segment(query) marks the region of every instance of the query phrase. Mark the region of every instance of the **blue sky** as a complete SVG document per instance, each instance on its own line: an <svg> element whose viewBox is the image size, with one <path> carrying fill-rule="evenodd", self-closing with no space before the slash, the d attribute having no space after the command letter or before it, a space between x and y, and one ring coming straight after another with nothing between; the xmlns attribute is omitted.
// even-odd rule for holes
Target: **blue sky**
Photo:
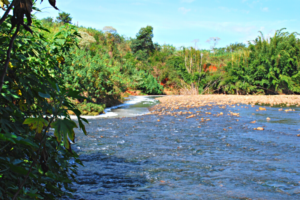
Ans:
<svg viewBox="0 0 300 200"><path fill-rule="evenodd" d="M208 49L211 45L206 41L211 37L219 37L220 40L216 47L224 47L230 43L241 42L245 43L250 40L254 40L260 30L267 36L273 35L275 30L286 28L288 32L300 32L300 14L299 10L300 4L300 0L194 0L91 0L57 0L57 6L62 11L70 13L73 18L73 23L88 27L92 27L101 30L105 26L112 26L117 29L118 33L127 37L134 37L141 27L149 25L153 26L154 30L154 42L161 44L171 44L176 47L185 46L192 46L196 45L191 41L199 40L197 47L201 49ZM54 17L58 16L58 12L51 8L45 0L42 4L38 3L39 8L44 8L42 13L36 14L38 18L43 18L49 16Z"/></svg>

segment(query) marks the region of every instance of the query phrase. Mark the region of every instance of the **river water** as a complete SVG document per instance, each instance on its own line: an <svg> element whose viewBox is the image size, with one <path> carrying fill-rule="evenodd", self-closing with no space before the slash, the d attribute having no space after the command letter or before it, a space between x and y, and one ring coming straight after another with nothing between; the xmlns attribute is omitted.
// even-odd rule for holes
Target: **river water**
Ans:
<svg viewBox="0 0 300 200"><path fill-rule="evenodd" d="M187 115L172 116L154 115L145 115L148 111L147 107L154 105L158 103L153 97L131 97L125 105L107 111L105 117L89 119L90 124L86 125L88 136L77 130L76 144L72 147L78 152L85 167L79 167L77 181L72 187L77 190L74 194L74 199L179 199L253 199L288 200L300 199L300 137L296 137L300 132L300 109L295 107L295 111L289 112L278 111L279 107L267 107L267 111L257 112L258 106L253 107L246 105L226 106L225 110L218 106L184 109L198 115L194 118L186 119ZM228 116L229 112L240 113L240 117ZM264 131L252 130L257 127L264 127ZM223 111L223 116L212 116ZM256 120L255 125L249 122ZM205 118L205 122L201 122L201 118ZM212 114L204 114L208 111ZM268 116L271 120L267 121Z"/></svg>

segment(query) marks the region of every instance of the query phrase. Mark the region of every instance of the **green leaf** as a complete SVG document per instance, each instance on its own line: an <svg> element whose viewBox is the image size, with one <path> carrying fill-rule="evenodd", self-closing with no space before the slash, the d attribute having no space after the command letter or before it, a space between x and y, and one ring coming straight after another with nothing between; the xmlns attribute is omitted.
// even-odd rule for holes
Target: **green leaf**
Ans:
<svg viewBox="0 0 300 200"><path fill-rule="evenodd" d="M37 50L33 49L32 48L33 53L38 57L39 57L39 54Z"/></svg>
<svg viewBox="0 0 300 200"><path fill-rule="evenodd" d="M11 97L5 94L6 93L1 93L1 94L6 100L11 101L12 101Z"/></svg>
<svg viewBox="0 0 300 200"><path fill-rule="evenodd" d="M0 140L5 141L9 141L15 144L16 143L15 140L17 137L15 134L11 133L7 133L5 134L0 134Z"/></svg>
<svg viewBox="0 0 300 200"><path fill-rule="evenodd" d="M76 91L71 89L67 91L69 92L67 93L68 97L70 97L78 99L89 99L85 97L78 94L82 93L80 91Z"/></svg>
<svg viewBox="0 0 300 200"><path fill-rule="evenodd" d="M33 149L37 149L40 147L32 141L28 139L19 138L17 139L19 144L21 144L32 147Z"/></svg>
<svg viewBox="0 0 300 200"><path fill-rule="evenodd" d="M23 124L27 124L31 129L32 130L36 130L37 133L41 133L44 127L48 126L49 122L42 117L38 117L40 118L27 118L23 123Z"/></svg>
<svg viewBox="0 0 300 200"><path fill-rule="evenodd" d="M81 128L85 135L87 135L86 129L84 123L83 125L82 120L86 122L87 123L89 122L85 119L80 117L78 117L78 120L80 128Z"/></svg>
<svg viewBox="0 0 300 200"><path fill-rule="evenodd" d="M59 93L60 91L58 84L56 82L56 88Z"/></svg>
<svg viewBox="0 0 300 200"><path fill-rule="evenodd" d="M28 172L28 170L27 170L22 167L10 164L10 170L16 173L18 173L22 175L26 175Z"/></svg>
<svg viewBox="0 0 300 200"><path fill-rule="evenodd" d="M78 127L74 121L66 119L58 119L50 126L55 129L55 130L54 134L57 139L58 142L61 142L62 136L63 138L64 145L67 149L71 149L70 148L68 140L68 136L72 142L75 142L75 133L73 129Z"/></svg>
<svg viewBox="0 0 300 200"><path fill-rule="evenodd" d="M51 96L50 95L46 93L46 94L39 92L38 91L39 96L43 98L50 98Z"/></svg>

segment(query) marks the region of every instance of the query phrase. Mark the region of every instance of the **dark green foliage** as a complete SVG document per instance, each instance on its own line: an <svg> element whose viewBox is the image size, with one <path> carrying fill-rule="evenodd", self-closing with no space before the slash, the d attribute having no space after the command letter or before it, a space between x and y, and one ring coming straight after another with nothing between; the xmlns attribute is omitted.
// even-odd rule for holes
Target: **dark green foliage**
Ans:
<svg viewBox="0 0 300 200"><path fill-rule="evenodd" d="M64 27L62 31L56 34L52 41L45 39L39 30L44 30L39 21L34 21L36 31L34 36L22 29L14 43L14 48L10 62L10 67L5 78L5 83L1 92L0 107L0 199L11 199L19 190L18 199L57 199L61 196L71 191L68 186L71 182L76 174L76 163L81 163L78 159L77 155L71 148L69 140L74 140L74 133L73 128L78 126L69 119L68 110L72 110L77 115L80 128L86 133L79 111L75 109L73 104L68 100L71 98L75 99L79 97L78 92L71 90L67 90L63 85L62 75L60 71L63 65L58 63L57 58L62 57L69 57L70 49L76 42L77 33L74 27ZM11 26L9 18L1 26L0 43L1 41L0 51L1 73L3 70L3 62L6 57L5 51L8 49L8 44L10 40L10 32ZM50 126L54 128L56 134L49 132ZM62 121L61 126L53 126L60 120ZM69 162L70 159L74 159L74 163Z"/></svg>
<svg viewBox="0 0 300 200"><path fill-rule="evenodd" d="M136 58L137 59L141 61L147 61L147 60L149 56L147 52L147 50L139 50L137 51L136 51L134 55Z"/></svg>
<svg viewBox="0 0 300 200"><path fill-rule="evenodd" d="M155 51L159 51L157 52L161 51L161 46L157 43L154 44Z"/></svg>
<svg viewBox="0 0 300 200"><path fill-rule="evenodd" d="M56 18L57 22L65 24L71 24L72 18L71 18L69 13L63 12L59 13L59 16Z"/></svg>
<svg viewBox="0 0 300 200"><path fill-rule="evenodd" d="M99 103L107 103L106 99L120 99L121 93L126 91L127 88L136 89L141 89L144 94L161 94L162 88L153 76L143 70L137 70L133 63L129 61L121 63L116 59L112 60L108 54L109 53L102 53L98 52L99 47L93 50L76 49L74 53L74 59L70 62L67 58L64 70L63 71L66 87L84 91L85 95ZM130 54L127 54L130 61ZM108 46L108 52L110 49ZM116 54L115 57L119 57Z"/></svg>
<svg viewBox="0 0 300 200"><path fill-rule="evenodd" d="M231 93L237 92L244 93L253 93L251 92L267 94L288 93L300 93L300 74L299 70L300 62L300 40L297 38L295 33L290 34L282 29L276 32L274 36L267 40L262 35L255 39L253 44L249 43L249 50L242 53L234 58L232 62L229 62L226 68L227 76L221 84L225 89L227 91Z"/></svg>
<svg viewBox="0 0 300 200"><path fill-rule="evenodd" d="M174 69L169 71L173 72L176 71L179 77L185 81L187 83L191 83L191 74L189 74L184 64L184 58L180 56L174 56L167 60L166 66L172 69L172 68ZM172 77L168 74L165 78L168 77Z"/></svg>
<svg viewBox="0 0 300 200"><path fill-rule="evenodd" d="M286 79L285 83L281 81L279 85L290 84L283 89L276 91L265 84L268 82L273 82L277 80L269 80L258 78L262 80L259 84L257 78L266 74L270 68L265 69L260 65L254 66L250 70L246 67L250 65L250 51L252 56L257 57L264 55L257 51L255 56L250 44L249 47L242 43L231 44L225 48L215 48L214 51L208 50L199 50L192 48L187 48L177 49L171 45L165 45L153 44L152 40L153 34L153 29L150 25L145 28L142 28L137 35L136 39L129 40L122 36L116 33L113 34L108 32L104 33L90 28L83 30L96 39L97 43L92 43L84 49L74 51L77 58L73 65L66 58L66 66L64 69L66 86L71 88L74 84L77 89L83 88L89 98L94 98L94 102L107 104L106 98L118 99L125 90L130 89L141 89L143 93L160 93L162 89L159 82L166 87L174 89L179 89L183 87L196 86L200 93L240 93L244 94L249 93L278 93L282 92L287 93L295 92L298 90L289 91L286 89L298 83L294 74L292 81L286 78L291 75L283 76L283 71L279 73L282 79ZM93 76L87 74L93 64L97 69ZM155 78L144 79L141 77L147 77L148 75ZM291 70L289 70L286 74L291 74ZM265 55L269 59L271 55ZM73 67L75 71L69 71ZM151 86L156 89L150 90ZM79 75L73 73L76 71ZM77 66L81 63L81 67ZM232 66L231 68L225 67Z"/></svg>
<svg viewBox="0 0 300 200"><path fill-rule="evenodd" d="M138 60L146 60L148 57L155 49L152 39L153 37L153 27L149 26L145 27L147 28L141 28L139 32L136 36L136 39L133 39L130 47L132 51L135 55Z"/></svg>
<svg viewBox="0 0 300 200"><path fill-rule="evenodd" d="M63 70L64 77L65 83L67 88L73 88L77 90L81 90L85 91L86 95L91 98L95 98L100 99L106 97L107 95L112 96L118 96L125 88L122 87L122 80L120 72L116 68L112 66L112 61L107 54L103 57L98 54L93 55L88 51L77 49L74 53L74 58L72 61L67 59L66 62L66 66Z"/></svg>
<svg viewBox="0 0 300 200"><path fill-rule="evenodd" d="M142 90L143 93L148 94L162 94L163 88L164 87L158 84L156 79L150 74L142 70L138 71L134 71L135 75L131 76L134 78L133 87L135 89Z"/></svg>

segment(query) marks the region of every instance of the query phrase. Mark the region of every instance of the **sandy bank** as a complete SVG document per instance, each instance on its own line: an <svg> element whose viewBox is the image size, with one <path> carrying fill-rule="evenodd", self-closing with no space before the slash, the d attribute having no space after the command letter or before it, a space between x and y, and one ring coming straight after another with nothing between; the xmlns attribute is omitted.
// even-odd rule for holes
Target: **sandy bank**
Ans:
<svg viewBox="0 0 300 200"><path fill-rule="evenodd" d="M269 96L265 95L265 96L261 95L253 96L255 95L250 96L236 95L193 95L189 96L184 95L180 96L165 96L156 99L162 103L155 106L150 109L150 111L156 111L163 108L166 109L178 109L181 107L189 107L189 108L205 106L210 105L223 105L244 104L248 104L252 105L257 104L268 104L271 106L277 106L285 104L287 106L300 106L300 95L277 95Z"/></svg>

